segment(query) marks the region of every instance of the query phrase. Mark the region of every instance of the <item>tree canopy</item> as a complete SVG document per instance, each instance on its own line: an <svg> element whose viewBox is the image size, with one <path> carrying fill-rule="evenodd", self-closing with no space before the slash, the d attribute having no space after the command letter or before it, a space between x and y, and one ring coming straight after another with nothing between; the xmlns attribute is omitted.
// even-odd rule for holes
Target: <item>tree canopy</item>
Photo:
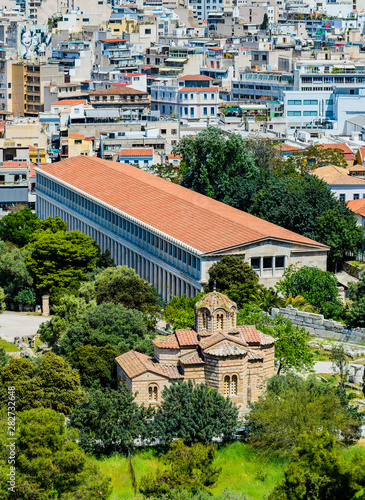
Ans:
<svg viewBox="0 0 365 500"><path fill-rule="evenodd" d="M350 298L352 302L352 306L347 313L346 322L349 327L365 327L365 273L364 269L361 273L359 281L355 283L351 283L349 286Z"/></svg>
<svg viewBox="0 0 365 500"><path fill-rule="evenodd" d="M17 411L22 411L40 407L49 408L68 415L81 398L83 393L80 383L80 377L78 371L72 368L66 360L59 356L51 352L37 359L37 363L25 358L10 358L6 365L2 369L0 375L0 400L2 408L7 405L7 388L10 386L16 386L16 407Z"/></svg>
<svg viewBox="0 0 365 500"><path fill-rule="evenodd" d="M15 442L16 452L12 463L8 463L9 451L9 442L7 434L8 424L6 414L1 414L0 427L1 438L0 443L0 461L3 473L0 485L0 497L5 500L9 499L26 500L31 498L37 500L52 500L56 498L60 500L106 500L112 492L109 483L110 479L102 476L99 471L97 466L88 459L79 447L76 441L77 436L75 431L66 429L64 416L50 409L38 408L20 413L17 418ZM12 485L7 482L13 478L12 471L15 471L15 484L13 490L8 490Z"/></svg>
<svg viewBox="0 0 365 500"><path fill-rule="evenodd" d="M204 384L194 384L190 379L187 382L174 382L169 386L165 386L162 392L162 401L157 410L154 420L154 427L156 435L163 446L168 446L176 438L181 438L187 446L199 442L205 444L210 444L213 438L222 438L224 442L231 440L238 425L238 408L230 401L222 396L215 390Z"/></svg>
<svg viewBox="0 0 365 500"><path fill-rule="evenodd" d="M87 272L95 268L98 253L94 240L79 231L71 231L67 233L60 231L54 233L49 230L45 231L37 232L33 237L27 248L26 262L32 274L39 294L49 294L53 300L61 296L66 293L76 292L80 286L80 282L85 281Z"/></svg>
<svg viewBox="0 0 365 500"><path fill-rule="evenodd" d="M224 256L217 262L210 267L208 271L209 276L209 280L206 286L207 291L212 291L216 286L216 290L221 292L228 291L233 286L239 286L249 282L258 283L258 276L250 265L245 262L241 256Z"/></svg>
<svg viewBox="0 0 365 500"><path fill-rule="evenodd" d="M149 427L148 421L153 414L153 408L141 406L134 402L135 396L124 383L118 390L90 390L74 410L70 417L70 425L79 431L79 445L88 453L98 455L108 455L114 452L125 452L134 447L134 441L139 438L146 439L149 435L148 431Z"/></svg>
<svg viewBox="0 0 365 500"><path fill-rule="evenodd" d="M39 220L38 216L28 208L24 208L16 213L9 213L2 218L0 222L0 238L4 240L13 243L19 247L25 246L30 240L34 232Z"/></svg>
<svg viewBox="0 0 365 500"><path fill-rule="evenodd" d="M145 318L141 311L128 309L119 304L107 303L103 303L96 306L88 307L75 321L70 324L62 335L59 340L60 349L63 354L69 354L79 347L88 345L100 347L111 345L120 353L126 352L132 349L149 354L153 353L152 334L148 333Z"/></svg>
<svg viewBox="0 0 365 500"><path fill-rule="evenodd" d="M3 248L0 244L0 284L4 290L7 296L7 300L10 302L21 302L19 300L18 294L24 290L28 290L32 288L33 284L33 280L25 261L25 252L18 249L19 248L14 248L10 251L4 244Z"/></svg>
<svg viewBox="0 0 365 500"><path fill-rule="evenodd" d="M295 297L299 295L303 297L322 314L327 318L332 318L337 319L344 316L344 308L341 302L338 298L337 280L334 274L314 267L303 266L299 268L296 266L291 265L286 270L283 278L276 286L279 291L287 298L291 295Z"/></svg>
<svg viewBox="0 0 365 500"><path fill-rule="evenodd" d="M310 434L325 430L337 438L341 434L349 440L358 435L359 421L348 408L346 402L341 396L336 387L321 384L314 378L310 377L306 380L294 374L275 375L268 383L266 394L253 404L248 419L247 425L250 443L261 450L272 451L278 451L284 454L290 453L298 444L300 435L305 433Z"/></svg>

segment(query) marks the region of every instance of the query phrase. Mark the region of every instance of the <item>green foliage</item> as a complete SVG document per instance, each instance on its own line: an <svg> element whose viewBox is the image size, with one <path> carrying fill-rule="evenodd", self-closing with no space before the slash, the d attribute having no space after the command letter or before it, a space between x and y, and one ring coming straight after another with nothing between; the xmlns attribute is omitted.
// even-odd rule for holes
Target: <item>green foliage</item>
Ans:
<svg viewBox="0 0 365 500"><path fill-rule="evenodd" d="M14 301L20 304L25 305L35 305L36 303L36 295L33 289L29 288L25 288L21 290L20 290L16 296L14 297Z"/></svg>
<svg viewBox="0 0 365 500"><path fill-rule="evenodd" d="M310 434L324 430L337 437L341 434L350 437L352 431L358 428L359 422L348 410L344 400L339 395L336 387L324 386L313 378L304 379L294 374L289 374L285 376L276 375L269 381L265 395L252 405L252 410L249 415L247 425L250 443L260 450L264 450L269 452L276 451L286 454L290 452L297 446L300 435L306 433Z"/></svg>
<svg viewBox="0 0 365 500"><path fill-rule="evenodd" d="M238 425L238 409L227 399L222 396L215 390L204 384L194 385L192 380L185 382L173 382L169 387L165 386L162 392L162 401L157 410L154 420L154 426L156 435L163 446L169 445L176 438L182 439L187 446L198 442L205 444L210 444L214 438L221 437L224 442L231 440Z"/></svg>
<svg viewBox="0 0 365 500"><path fill-rule="evenodd" d="M181 184L183 177L183 173L179 166L175 166L168 163L163 164L158 164L152 165L148 167L147 171L157 176L176 184Z"/></svg>
<svg viewBox="0 0 365 500"><path fill-rule="evenodd" d="M200 132L195 136L183 136L178 145L173 149L174 153L183 155L182 161L185 170L183 177L182 185L193 190L218 200L222 201L226 194L227 186L234 185L236 177L242 175L252 177L256 171L252 155L247 149L241 136L237 134L231 134L227 137L222 130L211 126Z"/></svg>
<svg viewBox="0 0 365 500"><path fill-rule="evenodd" d="M99 245L95 244L97 248L98 252L98 260L96 264L96 268L105 269L111 267L115 267L116 265L114 260L111 256L110 250L108 248L103 252L101 252Z"/></svg>
<svg viewBox="0 0 365 500"><path fill-rule="evenodd" d="M64 416L49 409L39 408L18 414L16 426L16 451L13 464L6 463L10 452L5 447L9 442L6 435L7 423L3 414L0 422L1 444L2 451L0 461L3 473L0 485L0 497L5 500L11 499L22 500L32 499L37 500L51 500L55 499L64 500L106 500L112 491L109 485L110 479L102 476L99 471L97 466L90 461L80 449L76 442L75 432L65 428ZM10 467L15 467L15 494L9 490Z"/></svg>
<svg viewBox="0 0 365 500"><path fill-rule="evenodd" d="M347 375L349 371L349 364L347 361L347 356L343 345L333 345L330 355L330 359L332 362L334 369L339 372L340 376L340 385L343 386Z"/></svg>
<svg viewBox="0 0 365 500"><path fill-rule="evenodd" d="M179 439L172 443L168 452L163 459L163 463L170 467L165 470L159 470L155 473L142 477L140 491L145 495L149 495L156 498L161 498L161 495L168 494L173 490L177 490L184 489L189 492L195 493L212 485L216 482L221 471L219 467L213 465L216 452L216 447L213 445L205 446L200 443L196 443L189 447L184 444L183 440Z"/></svg>
<svg viewBox="0 0 365 500"><path fill-rule="evenodd" d="M2 347L0 347L0 370L4 367L9 360L10 358L11 357L6 354L6 350Z"/></svg>
<svg viewBox="0 0 365 500"><path fill-rule="evenodd" d="M11 358L1 371L0 388L0 402L3 407L7 405L7 388L14 385L16 389L16 411L22 411L41 407L50 408L62 413L69 414L78 401L82 396L82 392L80 384L80 378L77 370L74 370L67 361L53 353L48 353L37 359L37 364L25 358Z"/></svg>
<svg viewBox="0 0 365 500"><path fill-rule="evenodd" d="M168 324L172 325L173 329L183 329L188 328L190 329L194 327L194 307L197 302L204 296L204 293L199 293L194 297L188 298L186 294L182 295L181 297L173 296L171 301L166 305L163 314L165 319Z"/></svg>
<svg viewBox="0 0 365 500"><path fill-rule="evenodd" d="M34 227L36 231L49 231L53 233L57 233L59 231L67 231L68 226L66 222L62 220L59 216L52 217L48 216L45 220L38 219L36 222Z"/></svg>
<svg viewBox="0 0 365 500"><path fill-rule="evenodd" d="M294 461L288 467L285 473L285 479L283 483L277 486L269 496L268 500L309 500L313 499L330 500L353 500L365 497L365 454L355 454L348 463L337 453L335 436L323 431L318 431L312 434L307 433L301 436L298 441L298 447L294 456Z"/></svg>
<svg viewBox="0 0 365 500"><path fill-rule="evenodd" d="M8 241L20 247L24 246L30 241L31 237L35 230L39 217L28 208L23 208L22 210L15 213L10 213L2 218L0 222L0 238L6 241Z"/></svg>
<svg viewBox="0 0 365 500"><path fill-rule="evenodd" d="M240 286L247 283L258 283L258 277L252 267L245 262L241 256L225 256L210 267L208 271L209 275L209 280L206 286L206 291L213 291L215 285L217 291L222 292L229 289L233 286Z"/></svg>
<svg viewBox="0 0 365 500"><path fill-rule="evenodd" d="M356 217L353 213L349 214L343 214L337 209L332 209L323 213L322 216L317 218L317 228L322 242L331 247L331 251L329 255L330 261L334 264L344 261L346 252L348 251L356 253L361 249L364 243L364 235L363 228L357 225Z"/></svg>
<svg viewBox="0 0 365 500"><path fill-rule="evenodd" d="M227 295L232 301L236 302L238 308L242 308L246 304L250 302L253 303L257 303L257 298L261 291L266 290L262 285L260 285L255 281L249 281L245 283L240 285L232 285L229 289L222 292Z"/></svg>
<svg viewBox="0 0 365 500"><path fill-rule="evenodd" d="M119 351L110 345L108 345L100 347L87 345L79 347L70 353L66 360L71 364L71 366L79 371L82 386L89 388L98 386L102 387L115 388L116 384L116 365L115 358L119 355Z"/></svg>
<svg viewBox="0 0 365 500"><path fill-rule="evenodd" d="M271 313L271 310L273 307L276 308L284 306L284 300L276 293L274 289L271 288L267 289L263 287L257 291L254 299L257 305L264 311Z"/></svg>
<svg viewBox="0 0 365 500"><path fill-rule="evenodd" d="M268 28L269 23L269 19L267 13L264 14L264 15L262 24L260 26L260 30L262 30L266 31Z"/></svg>
<svg viewBox="0 0 365 500"><path fill-rule="evenodd" d="M109 455L114 452L125 452L134 447L134 441L139 438L147 439L149 427L148 421L153 415L153 408L140 406L134 402L135 396L124 383L118 390L92 390L86 393L84 398L74 410L70 417L70 425L79 431L79 444L87 453L98 455Z"/></svg>
<svg viewBox="0 0 365 500"><path fill-rule="evenodd" d="M237 317L237 324L253 324L262 332L271 336L277 339L275 346L275 360L278 370L278 374L282 371L287 372L293 371L306 373L313 365L313 355L307 345L309 338L308 332L303 328L292 324L289 320L285 319L279 314L272 319L267 317L257 305L247 304L239 311Z"/></svg>
<svg viewBox="0 0 365 500"><path fill-rule="evenodd" d="M284 279L276 285L277 289L282 292L285 297L301 295L321 313L327 318L338 319L344 317L344 308L341 302L338 298L337 280L334 274L319 269L315 267L304 266L299 268L291 264L286 270L284 274Z"/></svg>
<svg viewBox="0 0 365 500"><path fill-rule="evenodd" d="M5 309L5 301L6 295L3 288L1 286L0 288L0 313L2 313Z"/></svg>
<svg viewBox="0 0 365 500"><path fill-rule="evenodd" d="M40 334L40 338L42 342L46 342L51 346L55 345L66 331L68 326L77 322L79 318L83 315L87 308L95 305L95 302L90 302L88 305L83 298L79 298L72 295L65 295L60 298L57 304L52 306L52 311L53 315L52 319L40 325L37 333Z"/></svg>
<svg viewBox="0 0 365 500"><path fill-rule="evenodd" d="M352 304L350 309L347 314L346 319L346 324L350 327L365 327L365 269L361 273L360 279L358 282L349 284L350 299L352 300Z"/></svg>
<svg viewBox="0 0 365 500"><path fill-rule="evenodd" d="M162 305L161 300L156 291L147 281L142 279L134 270L125 266L119 266L115 268L108 268L96 275L94 281L86 283L80 290L80 294L89 300L94 298L98 304L109 302L116 304L120 304L130 309L136 309L145 313L155 315Z"/></svg>
<svg viewBox="0 0 365 500"><path fill-rule="evenodd" d="M27 264L34 278L35 284L39 294L48 294L53 301L66 293L76 292L80 286L80 282L85 281L87 272L91 270L95 267L97 259L97 249L92 239L88 236L78 231L72 231L67 233L60 231L53 233L49 230L36 233L27 247L29 252L26 258Z"/></svg>
<svg viewBox="0 0 365 500"><path fill-rule="evenodd" d="M106 346L109 344L115 348L121 353L127 352L131 349L150 354L153 352L152 338L148 333L144 315L140 311L127 309L120 304L104 303L99 305L88 307L74 322L70 323L65 332L59 339L60 348L62 353L69 354L78 347L89 345L101 347Z"/></svg>
<svg viewBox="0 0 365 500"><path fill-rule="evenodd" d="M0 284L3 288L7 296L7 301L16 301L15 298L22 289L31 289L33 283L33 279L27 267L25 260L25 252L15 248L10 252L6 247L2 252L0 251Z"/></svg>

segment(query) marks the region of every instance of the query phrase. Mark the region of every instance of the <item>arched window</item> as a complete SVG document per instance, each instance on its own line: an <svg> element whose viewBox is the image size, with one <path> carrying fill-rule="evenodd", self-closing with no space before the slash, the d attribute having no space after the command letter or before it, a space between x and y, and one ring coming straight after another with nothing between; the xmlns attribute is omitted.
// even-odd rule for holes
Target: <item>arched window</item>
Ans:
<svg viewBox="0 0 365 500"><path fill-rule="evenodd" d="M237 376L235 375L233 375L231 381L231 390L230 392L232 396L236 396L237 394L237 381L238 383Z"/></svg>
<svg viewBox="0 0 365 500"><path fill-rule="evenodd" d="M234 327L235 325L235 311L231 311L230 317L231 319L231 327Z"/></svg>
<svg viewBox="0 0 365 500"><path fill-rule="evenodd" d="M229 396L230 394L230 378L227 374L224 378L224 396Z"/></svg>
<svg viewBox="0 0 365 500"><path fill-rule="evenodd" d="M218 313L216 317L217 321L217 329L223 329L223 325L224 317L223 313Z"/></svg>
<svg viewBox="0 0 365 500"><path fill-rule="evenodd" d="M148 397L149 401L158 401L158 389L156 385L150 385L148 389Z"/></svg>
<svg viewBox="0 0 365 500"><path fill-rule="evenodd" d="M208 329L208 319L209 317L207 312L203 312L202 315L202 319L203 327L204 329Z"/></svg>

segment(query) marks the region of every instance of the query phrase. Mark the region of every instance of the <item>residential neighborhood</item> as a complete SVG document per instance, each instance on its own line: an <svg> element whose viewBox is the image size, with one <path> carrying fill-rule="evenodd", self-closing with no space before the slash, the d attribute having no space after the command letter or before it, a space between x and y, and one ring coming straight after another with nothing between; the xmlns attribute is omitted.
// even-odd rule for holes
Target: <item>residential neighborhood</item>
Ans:
<svg viewBox="0 0 365 500"><path fill-rule="evenodd" d="M133 0L126 5L117 0L0 0L0 499L11 500L365 500L365 5L364 0L264 0Z"/></svg>

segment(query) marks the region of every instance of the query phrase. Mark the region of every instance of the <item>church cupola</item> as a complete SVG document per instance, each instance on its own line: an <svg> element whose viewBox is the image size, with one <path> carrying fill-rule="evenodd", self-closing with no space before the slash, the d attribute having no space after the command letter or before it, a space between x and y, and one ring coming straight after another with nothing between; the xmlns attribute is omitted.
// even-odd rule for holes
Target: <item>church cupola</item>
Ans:
<svg viewBox="0 0 365 500"><path fill-rule="evenodd" d="M204 296L199 302L197 302L194 309L195 313L195 331L202 336L207 335L212 335L218 333L222 333L226 334L231 330L236 327L236 323L237 307L236 303L232 301L225 295L216 291L214 291Z"/></svg>

